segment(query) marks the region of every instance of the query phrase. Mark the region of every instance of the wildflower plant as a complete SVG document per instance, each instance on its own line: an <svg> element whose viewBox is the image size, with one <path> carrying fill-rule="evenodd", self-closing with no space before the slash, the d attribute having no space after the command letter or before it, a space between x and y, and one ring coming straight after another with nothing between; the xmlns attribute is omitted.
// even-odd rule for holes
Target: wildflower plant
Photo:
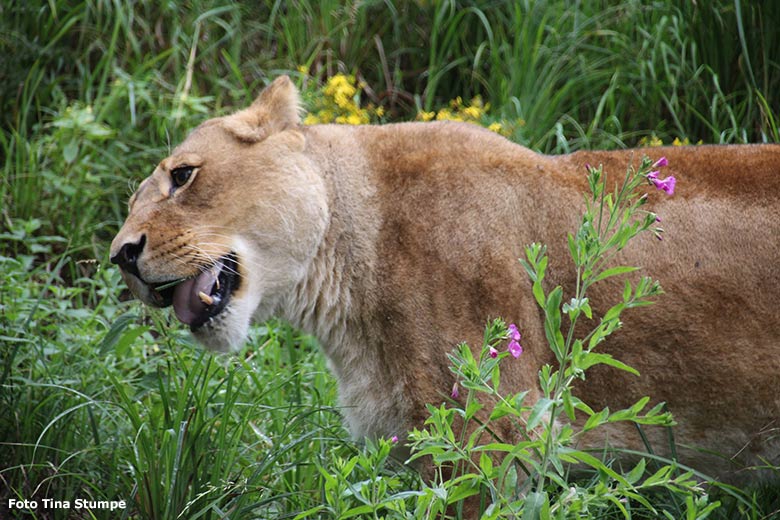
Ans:
<svg viewBox="0 0 780 520"><path fill-rule="evenodd" d="M416 120L425 122L434 120L441 121L452 121L467 122L480 125L485 126L490 130L499 134L508 137L518 128L526 124L522 119L518 119L513 122L505 120L498 121L492 120L489 114L491 107L490 103L485 103L480 96L476 96L467 103L459 96L449 102L449 106L442 108L437 111L430 111L418 110Z"/></svg>
<svg viewBox="0 0 780 520"><path fill-rule="evenodd" d="M459 345L449 357L458 381L452 391L453 401L438 406L430 405L425 430L412 432L409 437L413 460L428 457L436 469L433 484L425 485L417 500L416 518L464 514L463 500L468 497L480 503L481 518L585 518L616 513L628 519L640 508L655 516L661 514L645 496L648 491L665 490L674 496L679 508L674 515L694 519L705 517L720 504L710 502L690 470L681 473L673 460L648 475L648 463L642 458L632 469L622 472L577 445L582 434L611 423L626 421L641 425L673 426L672 418L661 402L648 410L649 397L644 397L624 411L594 410L574 394L574 382L586 379L586 372L597 364L638 375L635 369L597 349L611 334L622 326L621 315L625 310L652 305L652 298L662 293L659 282L643 276L634 285L627 279L615 304L600 317L594 317L587 292L595 283L637 271L638 267L613 265L610 260L636 236L648 232L661 237L658 215L644 209L647 199L641 188L650 184L672 195L675 178L659 179L660 171L668 162L663 158L655 162L644 157L638 169L629 168L622 180L610 191L604 169L586 166L590 193L585 199L585 213L576 232L568 236L569 251L577 273L574 294L565 302L562 286L546 292L543 285L548 261L545 245L529 244L521 263L532 283L533 296L544 313L544 332L557 364L543 366L539 372L541 396L536 402L529 402L527 390L505 396L500 389L500 366L505 363L522 363L521 327L496 319L487 325L481 350L475 355L466 343ZM510 442L497 436L495 426L498 421L509 421L521 439ZM592 481L581 483L571 477L570 466L592 469ZM585 329L576 325L586 319L594 324L584 336L576 333Z"/></svg>
<svg viewBox="0 0 780 520"><path fill-rule="evenodd" d="M304 124L323 124L332 123L357 125L380 121L384 114L384 108L371 105L361 106L361 94L364 86L357 81L354 76L342 74L336 74L329 78L313 101L313 106L311 111L304 120Z"/></svg>

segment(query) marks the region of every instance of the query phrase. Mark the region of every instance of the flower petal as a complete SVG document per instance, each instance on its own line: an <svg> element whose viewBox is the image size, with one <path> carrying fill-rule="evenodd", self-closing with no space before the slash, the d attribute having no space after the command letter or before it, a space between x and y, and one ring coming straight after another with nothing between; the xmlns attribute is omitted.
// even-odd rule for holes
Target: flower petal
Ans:
<svg viewBox="0 0 780 520"><path fill-rule="evenodd" d="M658 189L663 191L669 195L673 195L676 183L676 179L673 175L662 180L654 179L651 181L655 186Z"/></svg>
<svg viewBox="0 0 780 520"><path fill-rule="evenodd" d="M509 338L512 340L516 341L520 341L521 337L521 335L516 325L511 323L508 327L509 334Z"/></svg>
<svg viewBox="0 0 780 520"><path fill-rule="evenodd" d="M663 156L657 160L651 167L653 168L657 168L664 167L668 165L668 161L666 157L664 156Z"/></svg>
<svg viewBox="0 0 780 520"><path fill-rule="evenodd" d="M518 358L523 352L523 348L516 340L512 340L509 342L508 349L509 351L514 358Z"/></svg>

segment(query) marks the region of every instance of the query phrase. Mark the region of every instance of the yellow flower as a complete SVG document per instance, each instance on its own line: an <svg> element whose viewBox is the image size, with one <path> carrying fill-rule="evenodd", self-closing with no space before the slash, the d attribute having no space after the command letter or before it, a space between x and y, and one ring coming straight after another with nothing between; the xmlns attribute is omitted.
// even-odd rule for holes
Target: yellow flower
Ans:
<svg viewBox="0 0 780 520"><path fill-rule="evenodd" d="M498 122L494 122L488 126L488 129L494 132L498 133L502 133L503 128L502 124Z"/></svg>
<svg viewBox="0 0 780 520"><path fill-rule="evenodd" d="M346 124L357 125L364 124L369 122L368 118L362 112L350 114L346 119Z"/></svg>
<svg viewBox="0 0 780 520"><path fill-rule="evenodd" d="M318 124L321 122L319 118L316 115L309 113L305 118L303 122L306 125L311 125Z"/></svg>
<svg viewBox="0 0 780 520"><path fill-rule="evenodd" d="M436 116L436 119L441 121L442 120L463 121L463 118L459 114L455 113L446 108L440 110Z"/></svg>
<svg viewBox="0 0 780 520"><path fill-rule="evenodd" d="M340 124L368 124L375 118L381 118L385 113L382 107L376 108L370 104L365 108L361 108L359 95L364 84L356 84L355 77L342 74L336 74L328 79L326 83L320 90L321 95L315 100L316 109L303 121L308 124L320 123L325 124L334 122Z"/></svg>
<svg viewBox="0 0 780 520"><path fill-rule="evenodd" d="M353 98L357 93L357 88L353 85L355 80L352 76L346 76L342 74L336 74L329 79L323 91L324 94L332 99L338 107L346 110L355 106Z"/></svg>
<svg viewBox="0 0 780 520"><path fill-rule="evenodd" d="M309 67L306 65L299 65L297 68L298 72L304 75L308 75L309 71Z"/></svg>
<svg viewBox="0 0 780 520"><path fill-rule="evenodd" d="M663 141L654 135L646 136L641 138L638 143L640 147L654 147L663 146Z"/></svg>
<svg viewBox="0 0 780 520"><path fill-rule="evenodd" d="M430 112L420 111L417 115L418 119L425 122L433 120L436 115L436 113L432 111Z"/></svg>
<svg viewBox="0 0 780 520"><path fill-rule="evenodd" d="M318 114L319 120L320 118L320 123L329 123L334 122L335 117L334 113L330 110L326 109L322 109Z"/></svg>
<svg viewBox="0 0 780 520"><path fill-rule="evenodd" d="M481 109L475 106L468 107L464 107L460 112L468 118L475 120L479 120L483 115Z"/></svg>
<svg viewBox="0 0 780 520"><path fill-rule="evenodd" d="M690 145L690 141L687 137L682 140L681 142L677 136L672 143L673 146L685 146Z"/></svg>

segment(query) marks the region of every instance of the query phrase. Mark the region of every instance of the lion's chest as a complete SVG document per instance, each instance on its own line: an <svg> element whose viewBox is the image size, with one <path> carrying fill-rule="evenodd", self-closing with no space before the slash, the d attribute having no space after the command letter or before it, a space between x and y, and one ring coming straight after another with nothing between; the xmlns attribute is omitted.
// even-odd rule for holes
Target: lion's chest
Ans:
<svg viewBox="0 0 780 520"><path fill-rule="evenodd" d="M367 356L343 356L333 355L332 349L325 347L329 368L337 379L339 391L339 404L347 426L352 436L357 439L367 437L371 438L403 436L410 427L410 404L405 397L406 393L401 383L381 369L376 361Z"/></svg>

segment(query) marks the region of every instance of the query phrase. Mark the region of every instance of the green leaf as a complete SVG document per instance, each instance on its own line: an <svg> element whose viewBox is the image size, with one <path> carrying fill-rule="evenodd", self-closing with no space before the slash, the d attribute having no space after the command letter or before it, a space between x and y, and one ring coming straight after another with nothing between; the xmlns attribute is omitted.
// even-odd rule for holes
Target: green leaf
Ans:
<svg viewBox="0 0 780 520"><path fill-rule="evenodd" d="M67 164L72 164L76 158L78 154L79 148L77 141L73 138L68 144L63 147L63 158Z"/></svg>
<svg viewBox="0 0 780 520"><path fill-rule="evenodd" d="M592 319L592 310L587 300L587 298L583 299L585 300L582 304L581 308L584 313L587 317L588 319Z"/></svg>
<svg viewBox="0 0 780 520"><path fill-rule="evenodd" d="M593 281L594 283L607 278L618 275L633 272L639 270L639 267L627 266L618 266L616 267L610 268L603 271L598 275L597 275Z"/></svg>
<svg viewBox="0 0 780 520"><path fill-rule="evenodd" d="M352 518L363 515L366 515L373 512L375 506L367 504L350 509L339 516L339 518L344 519Z"/></svg>
<svg viewBox="0 0 780 520"><path fill-rule="evenodd" d="M552 320L554 325L560 325L560 310L562 298L562 286L557 286L548 296L545 305L545 311L548 317Z"/></svg>
<svg viewBox="0 0 780 520"><path fill-rule="evenodd" d="M523 259L519 259L521 265L524 269L532 281L536 282L538 278L537 274L534 268L527 262Z"/></svg>
<svg viewBox="0 0 780 520"><path fill-rule="evenodd" d="M639 480L644 474L646 466L645 459L640 459L638 464L625 476L626 480L632 485L636 484Z"/></svg>
<svg viewBox="0 0 780 520"><path fill-rule="evenodd" d="M532 409L528 419L526 428L529 432L538 426L555 403L555 401L542 396L536 403Z"/></svg>
<svg viewBox="0 0 780 520"><path fill-rule="evenodd" d="M583 427L584 432L591 430L607 422L609 415L609 408L606 408L601 411L590 416Z"/></svg>
<svg viewBox="0 0 780 520"><path fill-rule="evenodd" d="M578 249L574 236L569 232L567 236L569 249L572 258L575 264L576 265L580 265L580 261Z"/></svg>
<svg viewBox="0 0 780 520"><path fill-rule="evenodd" d="M572 400L571 389L567 387L563 393L563 403L564 409L567 415L571 421L575 421L575 409Z"/></svg>
<svg viewBox="0 0 780 520"><path fill-rule="evenodd" d="M495 365L491 371L491 383L493 387L497 391L500 387L500 373L499 364L495 362ZM497 359L492 361L498 361Z"/></svg>
<svg viewBox="0 0 780 520"><path fill-rule="evenodd" d="M602 461L590 454L582 451L569 449L570 448L561 448L560 453L562 458L566 458L580 462L581 462L597 470L606 474L620 484L626 487L630 487L628 483L623 476L617 473L612 469L605 465Z"/></svg>
<svg viewBox="0 0 780 520"><path fill-rule="evenodd" d="M453 504L461 501L471 496L476 495L479 491L478 487L468 480L459 484L452 490L448 493L447 504Z"/></svg>
<svg viewBox="0 0 780 520"><path fill-rule="evenodd" d="M137 314L127 313L117 317L101 342L98 349L101 354L106 354L117 342L124 331L130 324L135 322L138 318Z"/></svg>
<svg viewBox="0 0 780 520"><path fill-rule="evenodd" d="M602 319L602 322L607 322L616 319L618 319L622 311L625 307L625 303L618 303L609 309Z"/></svg>
<svg viewBox="0 0 780 520"><path fill-rule="evenodd" d="M539 281L535 281L532 288L533 293L538 305L542 308L544 308L545 297L543 289L541 284Z"/></svg>
<svg viewBox="0 0 780 520"><path fill-rule="evenodd" d="M493 472L494 468L492 459L487 453L483 452L480 455L479 467L486 478L491 479L493 478Z"/></svg>
<svg viewBox="0 0 780 520"><path fill-rule="evenodd" d="M668 481L671 474L673 470L672 466L667 465L662 467L658 470L651 476L646 479L643 483L643 487L650 487L658 485L661 483Z"/></svg>
<svg viewBox="0 0 780 520"><path fill-rule="evenodd" d="M477 412L484 406L477 401L478 400L472 399L467 402L465 413L465 420L469 420L474 417Z"/></svg>
<svg viewBox="0 0 780 520"><path fill-rule="evenodd" d="M639 377L640 373L636 369L614 358L608 354L588 352L583 355L579 362L579 368L586 370L591 367L600 364L611 366L620 370L628 372Z"/></svg>
<svg viewBox="0 0 780 520"><path fill-rule="evenodd" d="M524 503L522 520L545 520L549 518L549 500L546 492L532 492L527 495Z"/></svg>
<svg viewBox="0 0 780 520"><path fill-rule="evenodd" d="M319 505L312 508L302 512L295 516L293 520L302 520L315 517L315 513L317 513L325 509L327 507L324 505Z"/></svg>

